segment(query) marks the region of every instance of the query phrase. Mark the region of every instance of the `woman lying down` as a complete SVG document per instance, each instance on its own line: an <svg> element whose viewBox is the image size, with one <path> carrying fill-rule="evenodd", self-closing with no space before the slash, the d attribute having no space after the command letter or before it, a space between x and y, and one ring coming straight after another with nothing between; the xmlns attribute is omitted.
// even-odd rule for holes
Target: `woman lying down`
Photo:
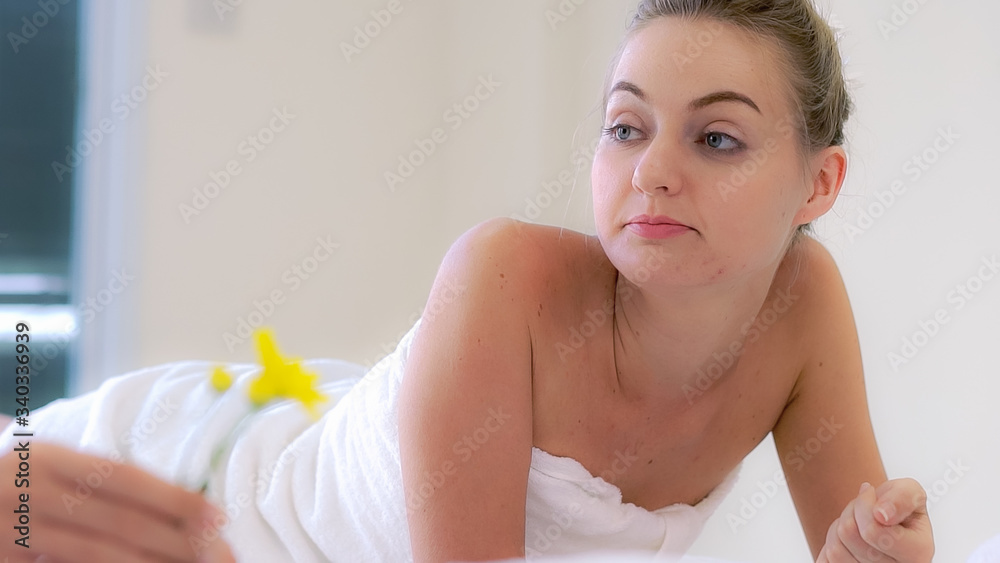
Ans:
<svg viewBox="0 0 1000 563"><path fill-rule="evenodd" d="M6 508L30 491L30 549L14 543L20 532L3 525L4 556L12 563L34 561L42 554L57 562L176 561L482 561L625 549L666 556L685 552L732 485L741 461L771 432L812 554L818 562L930 562L934 549L923 489L912 479L888 480L871 429L854 320L842 280L829 253L804 230L833 206L847 171L842 131L851 107L834 36L808 0L643 0L611 69L604 94L604 130L591 170L596 235L496 218L462 234L442 261L426 310L393 353L370 370L336 360L306 362L331 400L316 423L289 402L253 416L220 463L210 464L213 449L243 413L244 402L220 400L208 384L209 363L170 364L109 380L96 392L32 413L37 432L30 443L30 490L2 481ZM827 424L838 424L837 438L808 460L791 454ZM15 475L23 450L7 429L0 474ZM684 53L689 37L714 38L695 60ZM259 367L231 365L237 388L246 386ZM756 171L733 183L734 171L752 160ZM207 500L196 491L207 474Z"/></svg>

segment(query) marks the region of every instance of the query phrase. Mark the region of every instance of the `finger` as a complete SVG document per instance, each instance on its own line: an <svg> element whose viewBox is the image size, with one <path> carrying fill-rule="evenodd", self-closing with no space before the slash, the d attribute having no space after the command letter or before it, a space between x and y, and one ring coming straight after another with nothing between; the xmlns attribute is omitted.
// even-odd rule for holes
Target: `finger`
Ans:
<svg viewBox="0 0 1000 563"><path fill-rule="evenodd" d="M895 560L890 554L890 550L895 543L891 528L879 524L874 518L876 499L875 489L868 483L864 483L854 504L853 512L850 516L851 524L848 530L842 528L841 533L850 535L850 541L845 540L846 545L859 561L866 562L886 562Z"/></svg>
<svg viewBox="0 0 1000 563"><path fill-rule="evenodd" d="M832 522L828 530L824 547L822 551L827 562L832 563L854 563L855 560L841 540L838 533L838 529L840 524L840 517ZM853 500L849 505L853 506Z"/></svg>
<svg viewBox="0 0 1000 563"><path fill-rule="evenodd" d="M82 453L50 446L37 453L41 459L50 458L50 463L44 463L47 478L56 479L72 490L77 501L83 501L89 498L104 498L112 502L130 504L180 528L184 523L196 521L205 509L206 503L200 495L169 484L139 468Z"/></svg>
<svg viewBox="0 0 1000 563"><path fill-rule="evenodd" d="M907 478L887 481L879 486L876 490L877 502L875 508L875 516L879 523L885 525L896 525L904 522L913 514L927 514L926 506L927 496L923 488L917 481Z"/></svg>
<svg viewBox="0 0 1000 563"><path fill-rule="evenodd" d="M878 499L876 503L875 516L876 521L882 521L883 517L878 508L885 503L891 503L895 513L890 515L888 521L897 523L889 528L893 542L889 549L882 549L900 561L929 561L935 551L931 524L926 509L926 493L919 483L911 479L898 479L884 483L877 490Z"/></svg>
<svg viewBox="0 0 1000 563"><path fill-rule="evenodd" d="M66 493L61 489L42 489L38 494L39 510L36 517L41 528L60 528L84 537L100 537L136 552L146 552L153 556L174 559L190 558L191 554L186 538L192 533L185 527L179 527L173 522L131 503L111 500L107 495L101 496L94 495L81 501L65 502Z"/></svg>
<svg viewBox="0 0 1000 563"><path fill-rule="evenodd" d="M199 563L235 563L235 558L228 545L222 537L221 529L228 526L229 520L226 514L215 506L209 505L209 509L202 520L200 528L196 530L192 538L191 545ZM194 541L195 537L199 541Z"/></svg>
<svg viewBox="0 0 1000 563"><path fill-rule="evenodd" d="M835 523L835 532L838 541L831 546L831 561L836 562L845 561L867 563L878 560L867 556L869 546L864 541L859 532L855 518L855 513L861 500L860 496L849 502Z"/></svg>
<svg viewBox="0 0 1000 563"><path fill-rule="evenodd" d="M38 532L33 531L32 536L35 541L31 549L36 562L38 556L43 556L50 560L60 563L90 563L94 562L111 563L126 563L130 562L143 563L181 563L183 560L156 557L115 542L104 536L93 533L81 533L79 528L50 524L38 526Z"/></svg>
<svg viewBox="0 0 1000 563"><path fill-rule="evenodd" d="M198 563L236 563L236 560L228 544L220 538L210 543L205 552L199 555Z"/></svg>
<svg viewBox="0 0 1000 563"><path fill-rule="evenodd" d="M39 464L39 479L55 485L40 490L51 495L42 504L51 518L66 525L81 527L93 533L125 540L130 547L171 559L191 559L195 555L185 540L195 535L209 508L208 503L199 495L164 482L141 469L48 444L40 444L36 451L45 462ZM86 516L99 515L82 519L73 517L71 512L83 510Z"/></svg>

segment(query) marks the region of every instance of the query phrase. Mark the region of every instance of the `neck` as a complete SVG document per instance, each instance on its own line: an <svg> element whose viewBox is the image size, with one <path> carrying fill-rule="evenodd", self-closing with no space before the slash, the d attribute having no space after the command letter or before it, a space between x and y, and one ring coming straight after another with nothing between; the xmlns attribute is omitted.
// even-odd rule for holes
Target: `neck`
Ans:
<svg viewBox="0 0 1000 563"><path fill-rule="evenodd" d="M636 285L622 276L617 275L614 334L615 360L619 384L623 397L661 405L693 406L693 398L708 392L726 378L738 364L745 344L754 327L760 330L765 321L775 322L775 312L767 312L780 288L774 283L784 260L780 259L765 269L725 281L696 287L657 287Z"/></svg>

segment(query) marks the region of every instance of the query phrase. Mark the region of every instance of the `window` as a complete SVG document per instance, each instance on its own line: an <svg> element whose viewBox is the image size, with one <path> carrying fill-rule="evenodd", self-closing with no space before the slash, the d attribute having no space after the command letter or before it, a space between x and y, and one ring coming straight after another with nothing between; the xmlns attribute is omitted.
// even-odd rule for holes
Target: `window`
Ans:
<svg viewBox="0 0 1000 563"><path fill-rule="evenodd" d="M63 0L5 0L0 3L0 30L5 40L0 49L0 369L13 375L15 325L24 320L30 327L30 407L34 409L66 394L73 349L71 331L75 321L72 304L72 249L75 159L67 149L74 146L78 103L79 32L77 3ZM4 376L2 397L11 396L13 380ZM0 411L11 414L15 406L13 399L0 404Z"/></svg>

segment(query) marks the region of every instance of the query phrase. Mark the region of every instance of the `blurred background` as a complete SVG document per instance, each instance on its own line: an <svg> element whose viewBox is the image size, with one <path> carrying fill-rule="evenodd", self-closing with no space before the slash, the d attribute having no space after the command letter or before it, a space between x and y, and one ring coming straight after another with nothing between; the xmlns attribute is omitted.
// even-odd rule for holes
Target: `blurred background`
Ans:
<svg viewBox="0 0 1000 563"><path fill-rule="evenodd" d="M565 0L489 2L191 0L145 1L2 0L0 9L0 240L0 366L13 366L15 323L27 321L32 333L32 406L93 389L110 376L164 362L189 359L253 361L253 348L245 336L258 324L272 325L285 351L304 357L335 357L373 366L419 318L441 259L457 236L488 218L506 216L594 233L588 169L600 128L601 83L636 1ZM953 2L905 0L825 0L819 6L838 29L857 110L848 127L850 172L837 207L816 225L819 238L836 257L848 287L858 325L876 434L890 477L913 476L927 488L940 561L964 561L974 547L1000 531L1000 416L1000 373L995 356L1000 335L1000 276L987 266L1000 258L1000 186L995 169L1000 112L999 4L982 0ZM810 559L770 438L745 461L741 481L708 525L694 553L764 563L803 561ZM13 412L13 385L3 384L1 411Z"/></svg>

